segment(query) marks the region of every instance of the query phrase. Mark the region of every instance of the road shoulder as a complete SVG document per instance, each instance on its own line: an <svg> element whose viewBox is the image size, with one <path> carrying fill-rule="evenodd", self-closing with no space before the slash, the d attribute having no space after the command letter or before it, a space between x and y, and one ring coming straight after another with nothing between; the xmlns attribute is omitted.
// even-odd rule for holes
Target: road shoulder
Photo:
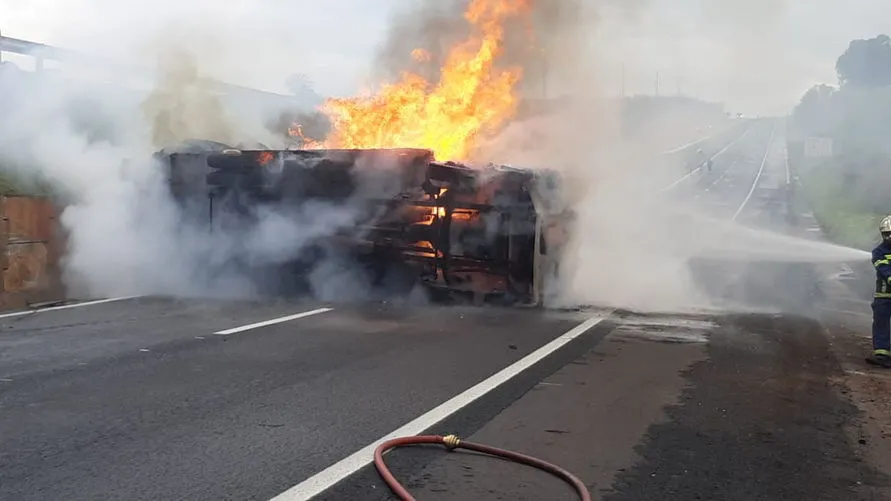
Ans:
<svg viewBox="0 0 891 501"><path fill-rule="evenodd" d="M872 349L869 336L870 320L867 316L837 316L823 322L843 372L830 380L834 387L842 397L850 400L857 409L858 418L847 427L848 439L859 460L869 465L880 474L877 478L857 486L862 499L891 499L891 426L889 411L891 407L891 371L868 366L864 362L864 356Z"/></svg>

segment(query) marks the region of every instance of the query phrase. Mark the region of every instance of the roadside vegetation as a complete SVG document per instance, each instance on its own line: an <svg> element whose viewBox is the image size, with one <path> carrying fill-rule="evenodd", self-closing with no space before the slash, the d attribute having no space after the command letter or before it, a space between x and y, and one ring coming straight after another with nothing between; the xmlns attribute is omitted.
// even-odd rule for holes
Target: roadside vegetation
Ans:
<svg viewBox="0 0 891 501"><path fill-rule="evenodd" d="M0 162L0 196L18 196L51 197L53 193L49 184L30 180L26 180L14 173L14 169L10 168L9 164Z"/></svg>
<svg viewBox="0 0 891 501"><path fill-rule="evenodd" d="M49 189L45 184L31 180L27 180L17 173L25 172L9 158L0 155L0 196L44 196L49 194ZM0 120L9 115L7 106L11 105L15 98L10 99L10 94L14 94L6 84L18 87L22 74L14 64L4 61L0 61ZM10 100L4 103L4 97Z"/></svg>
<svg viewBox="0 0 891 501"><path fill-rule="evenodd" d="M847 49L837 60L838 85L818 84L805 93L789 120L789 140L790 162L798 173L804 192L816 218L828 236L838 243L867 250L877 243L877 223L885 214L891 214L891 104L891 38L881 35L871 39L852 41ZM816 155L806 147L815 145L814 138L823 138L832 140L832 155Z"/></svg>
<svg viewBox="0 0 891 501"><path fill-rule="evenodd" d="M833 242L851 247L868 250L877 244L877 227L884 214L877 212L872 212L854 197L850 196L853 189L845 187L845 177L835 165L830 164L813 167L802 176L802 184L806 201L824 232Z"/></svg>

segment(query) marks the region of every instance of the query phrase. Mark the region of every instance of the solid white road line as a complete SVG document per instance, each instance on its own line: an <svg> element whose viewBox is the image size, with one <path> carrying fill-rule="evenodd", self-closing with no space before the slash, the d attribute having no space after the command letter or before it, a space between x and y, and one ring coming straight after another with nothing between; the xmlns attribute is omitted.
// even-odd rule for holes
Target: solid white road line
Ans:
<svg viewBox="0 0 891 501"><path fill-rule="evenodd" d="M321 308L313 310L299 313L250 324L232 328L215 332L214 335L229 335L254 329L298 319L327 312L333 310L333 308Z"/></svg>
<svg viewBox="0 0 891 501"><path fill-rule="evenodd" d="M0 314L0 318L5 318L29 315L38 313L62 310L82 307L116 302L143 297L141 296L127 296L125 297L107 298L105 299L89 301L58 306L19 311L5 314Z"/></svg>
<svg viewBox="0 0 891 501"><path fill-rule="evenodd" d="M731 220L735 222L751 198L758 185L763 172L772 146L774 135L776 131L777 125L775 124L771 131L771 133L769 137L765 154L759 169L748 193L746 197L740 205Z"/></svg>
<svg viewBox="0 0 891 501"><path fill-rule="evenodd" d="M373 451L382 443L395 437L416 435L444 420L495 389L537 363L574 339L579 337L610 316L608 312L600 316L592 317L569 331L497 373L385 436L380 438L347 457L276 496L271 501L307 501L325 491L340 481L373 462Z"/></svg>

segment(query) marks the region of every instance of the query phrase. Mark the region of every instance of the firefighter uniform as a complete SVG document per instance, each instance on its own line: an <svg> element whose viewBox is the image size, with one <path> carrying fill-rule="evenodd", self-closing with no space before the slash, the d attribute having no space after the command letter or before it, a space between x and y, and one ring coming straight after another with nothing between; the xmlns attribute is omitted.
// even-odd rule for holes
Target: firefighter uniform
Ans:
<svg viewBox="0 0 891 501"><path fill-rule="evenodd" d="M882 220L880 227L880 232L882 236L882 242L872 250L872 263L876 272L875 290L872 304L873 316L872 338L873 346L873 356L866 360L873 364L891 368L891 215Z"/></svg>

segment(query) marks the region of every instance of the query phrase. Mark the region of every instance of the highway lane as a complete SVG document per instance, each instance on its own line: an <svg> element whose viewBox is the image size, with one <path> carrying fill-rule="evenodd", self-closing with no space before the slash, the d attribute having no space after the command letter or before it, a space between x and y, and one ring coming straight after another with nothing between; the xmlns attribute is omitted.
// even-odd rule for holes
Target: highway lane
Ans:
<svg viewBox="0 0 891 501"><path fill-rule="evenodd" d="M476 384L576 326L582 320L553 312L430 307L380 304L337 306L334 310L224 336L213 334L221 330L316 309L321 305L302 302L251 303L145 298L0 319L0 499L268 499Z"/></svg>
<svg viewBox="0 0 891 501"><path fill-rule="evenodd" d="M0 374L7 379L46 373L89 364L110 358L127 356L140 350L193 341L195 337L235 326L314 309L312 304L286 302L248 303L179 300L170 298L144 297L93 305L4 317L0 316L2 367Z"/></svg>
<svg viewBox="0 0 891 501"><path fill-rule="evenodd" d="M742 231L746 228L765 230L777 234L798 234L790 218L793 209L786 182L791 180L785 156L784 141L781 123L764 121L754 123L738 147L728 152L720 169L715 169L711 176L703 176L697 184L701 191L694 196L696 205L713 218L727 221L739 226L739 230L727 225L728 230ZM693 268L703 286L714 297L720 297L729 304L813 316L822 297L813 263L785 261L771 256L771 247L775 245L766 234L764 240L740 238L738 246L751 245L754 258L746 259L736 255L732 258L697 259Z"/></svg>
<svg viewBox="0 0 891 501"><path fill-rule="evenodd" d="M701 190L693 197L707 206L712 217L737 221L757 191L761 190L771 178L776 157L771 158L771 154L780 142L776 136L777 125L770 123L756 123L751 125L736 147L729 151L726 156L721 158L721 168L713 171L710 175L701 176L697 181L697 189ZM748 217L757 217L761 215L761 211L746 211Z"/></svg>
<svg viewBox="0 0 891 501"><path fill-rule="evenodd" d="M753 184L763 160L767 142L771 135L773 124L759 121L750 121L743 124L721 143L712 146L705 154L713 159L713 165L710 171L703 167L691 173L690 177L683 182L673 186L666 195L676 201L687 202L700 209L704 208L708 210L710 216L720 219L731 219L741 206Z"/></svg>

